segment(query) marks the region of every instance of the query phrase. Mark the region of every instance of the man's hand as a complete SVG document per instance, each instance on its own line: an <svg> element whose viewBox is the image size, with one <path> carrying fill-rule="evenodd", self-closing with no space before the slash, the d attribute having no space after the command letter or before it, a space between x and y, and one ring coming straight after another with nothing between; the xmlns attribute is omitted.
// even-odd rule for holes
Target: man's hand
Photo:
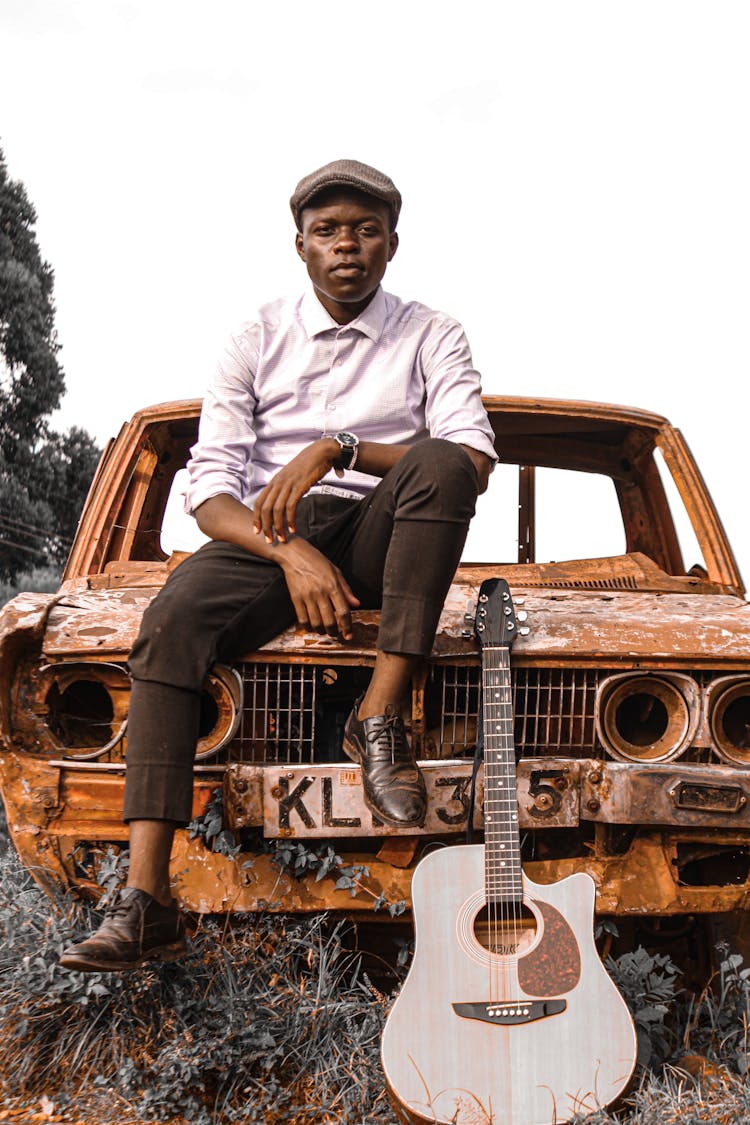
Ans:
<svg viewBox="0 0 750 1125"><path fill-rule="evenodd" d="M351 610L360 604L340 570L312 545L304 539L294 538L283 546L276 548L275 559L282 569L300 626L334 637L339 635L346 640L352 639L352 629Z"/></svg>
<svg viewBox="0 0 750 1125"><path fill-rule="evenodd" d="M254 505L254 527L256 534L263 533L267 543L273 543L275 534L277 541L284 544L290 535L294 535L297 504L307 491L332 469L334 461L342 451L334 438L324 437L310 444L289 462L285 467L278 471L258 496Z"/></svg>
<svg viewBox="0 0 750 1125"><path fill-rule="evenodd" d="M195 512L201 530L212 538L235 543L256 556L276 563L282 570L299 624L304 627L348 640L352 638L351 610L360 604L340 570L316 548L304 539L296 537L286 541L269 544L253 532L251 512L239 501L227 494L219 494L205 501Z"/></svg>

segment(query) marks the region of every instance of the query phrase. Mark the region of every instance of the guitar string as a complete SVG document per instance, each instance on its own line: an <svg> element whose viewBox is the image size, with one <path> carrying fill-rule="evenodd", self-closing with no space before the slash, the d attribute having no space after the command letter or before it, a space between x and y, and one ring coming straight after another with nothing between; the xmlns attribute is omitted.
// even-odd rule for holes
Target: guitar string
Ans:
<svg viewBox="0 0 750 1125"><path fill-rule="evenodd" d="M487 646L483 682L486 728L485 732L486 800L489 805L490 840L486 842L486 888L490 968L489 993L491 1003L519 997L518 952L523 929L523 892L518 833L518 808L515 781L515 756L510 675L509 647Z"/></svg>

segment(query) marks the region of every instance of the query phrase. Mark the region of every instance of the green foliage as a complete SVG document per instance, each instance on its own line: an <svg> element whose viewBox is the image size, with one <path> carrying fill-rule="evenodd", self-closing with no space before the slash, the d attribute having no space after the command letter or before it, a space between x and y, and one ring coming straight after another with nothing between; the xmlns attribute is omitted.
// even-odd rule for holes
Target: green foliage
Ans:
<svg viewBox="0 0 750 1125"><path fill-rule="evenodd" d="M610 957L606 963L607 968L627 1003L635 1022L638 1040L638 1064L643 1067L660 1063L668 1056L671 1043L670 1037L665 1026L665 1020L678 994L676 984L680 971L667 955L650 953L640 946L633 951L625 953L615 960Z"/></svg>
<svg viewBox="0 0 750 1125"><path fill-rule="evenodd" d="M11 581L31 565L60 564L65 560L99 455L95 443L85 431L75 426L62 435L50 429L48 417L59 405L64 389L64 376L57 357L59 349L54 326L53 270L41 257L34 229L36 214L21 182L10 180L4 158L0 150L0 580Z"/></svg>
<svg viewBox="0 0 750 1125"><path fill-rule="evenodd" d="M217 787L212 793L211 798L203 814L193 820L189 826L189 835L191 839L200 837L210 851L228 856L234 856L240 851L240 847L230 829L224 827L224 814L223 791L221 787Z"/></svg>
<svg viewBox="0 0 750 1125"><path fill-rule="evenodd" d="M750 1056L748 1040L750 1029L750 967L745 967L741 954L731 952L724 942L716 946L721 958L718 969L701 994L691 1005L685 1035L685 1045L713 1059L730 1060L740 1075L747 1077L750 1070Z"/></svg>
<svg viewBox="0 0 750 1125"><path fill-rule="evenodd" d="M0 426L0 450L5 459L12 463L18 446L27 444L42 436L41 419L59 406L64 387L64 376L57 360L58 345L54 331L53 272L49 264L42 259L33 229L37 216L22 184L9 178L4 158L0 152L0 350L4 358L1 396L2 422Z"/></svg>

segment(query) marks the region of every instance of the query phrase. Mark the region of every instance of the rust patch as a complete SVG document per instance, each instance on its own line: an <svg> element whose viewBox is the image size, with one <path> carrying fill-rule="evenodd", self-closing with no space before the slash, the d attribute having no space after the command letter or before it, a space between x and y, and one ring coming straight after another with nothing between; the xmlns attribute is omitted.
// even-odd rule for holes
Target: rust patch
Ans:
<svg viewBox="0 0 750 1125"><path fill-rule="evenodd" d="M6 604L0 613L0 738L7 743L12 729L10 696L12 679L17 663L26 652L39 648L50 611L59 599L60 595L25 593L19 595Z"/></svg>
<svg viewBox="0 0 750 1125"><path fill-rule="evenodd" d="M199 840L190 840L186 830L178 830L171 858L171 880L173 892L185 908L201 913L267 910L306 912L331 910L382 918L373 914L373 905L382 893L388 902L410 901L411 868L400 870L366 853L346 853L346 864L367 866L369 874L361 879L359 888L353 898L348 889L335 890L335 879L325 878L316 883L314 874L298 879L283 871L266 855L227 857L207 851Z"/></svg>

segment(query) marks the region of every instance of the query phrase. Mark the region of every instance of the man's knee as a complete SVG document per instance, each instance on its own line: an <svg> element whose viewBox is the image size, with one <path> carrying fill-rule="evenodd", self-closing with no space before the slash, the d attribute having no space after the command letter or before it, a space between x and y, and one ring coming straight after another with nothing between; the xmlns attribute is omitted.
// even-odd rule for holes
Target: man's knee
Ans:
<svg viewBox="0 0 750 1125"><path fill-rule="evenodd" d="M469 521L473 515L478 491L478 477L473 462L464 448L455 442L436 438L426 438L411 447L398 464L401 480L396 518L447 519L457 522Z"/></svg>
<svg viewBox="0 0 750 1125"><path fill-rule="evenodd" d="M134 679L153 680L196 691L204 675L202 667L207 657L195 659L196 632L189 606L186 601L183 605L179 596L175 597L164 589L145 611L141 624L138 637L129 656L129 667Z"/></svg>

